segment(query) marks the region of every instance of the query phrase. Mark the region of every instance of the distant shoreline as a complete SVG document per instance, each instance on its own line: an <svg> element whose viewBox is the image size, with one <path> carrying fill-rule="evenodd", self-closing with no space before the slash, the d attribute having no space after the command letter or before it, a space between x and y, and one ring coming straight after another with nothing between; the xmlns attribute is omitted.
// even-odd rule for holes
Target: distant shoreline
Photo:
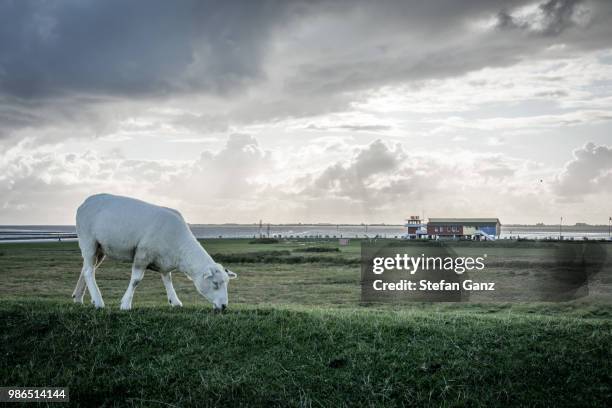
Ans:
<svg viewBox="0 0 612 408"><path fill-rule="evenodd" d="M359 224L335 223L262 223L262 228L266 228L268 225L272 227L304 227L313 226L332 227L336 226L345 227L399 227L403 228L405 224L391 224L379 223L367 224L361 223ZM75 224L7 224L5 225L0 225L0 230L13 230L17 229L22 230L30 228L40 229L41 228L75 228ZM559 224L502 224L502 228L519 228L542 229L559 229ZM222 226L229 227L233 226L240 227L258 227L260 223L188 223L188 225L196 227L213 226ZM595 224L571 225L562 225L562 229L574 229L579 230L587 228L605 229L606 231L610 227L606 224Z"/></svg>
<svg viewBox="0 0 612 408"><path fill-rule="evenodd" d="M406 228L399 224L371 224L367 225L357 224L261 224L189 224L190 228L193 234L199 239L232 238L253 238L259 236L267 236L277 238L316 238L325 239L348 238L402 238L406 233ZM604 225L598 226L580 225L564 226L560 229L559 225L502 225L499 239L532 239L536 240L547 239L558 239L561 234L564 240L609 240L609 228ZM72 241L77 239L75 225L0 225L0 242Z"/></svg>

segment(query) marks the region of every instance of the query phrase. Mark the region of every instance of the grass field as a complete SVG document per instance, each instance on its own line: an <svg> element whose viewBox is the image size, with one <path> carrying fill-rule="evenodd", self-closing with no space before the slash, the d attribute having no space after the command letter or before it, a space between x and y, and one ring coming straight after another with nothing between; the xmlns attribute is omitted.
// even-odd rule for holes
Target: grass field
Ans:
<svg viewBox="0 0 612 408"><path fill-rule="evenodd" d="M75 243L0 244L0 314L3 324L0 360L3 386L68 386L73 406L330 406L610 406L612 402L612 308L604 296L561 303L497 304L419 304L369 307L359 306L359 243L355 241L338 251L304 250L310 247L336 248L335 243L283 242L272 244L252 244L247 240L210 240L202 243L208 251L240 275L230 286L230 312L213 315L210 305L196 293L192 283L177 273L174 286L185 307L181 309L169 308L159 274L148 271L134 298L134 310L122 313L117 307L129 281L129 264L105 260L96 276L107 306L105 311L72 304L70 297L80 270L81 259Z"/></svg>

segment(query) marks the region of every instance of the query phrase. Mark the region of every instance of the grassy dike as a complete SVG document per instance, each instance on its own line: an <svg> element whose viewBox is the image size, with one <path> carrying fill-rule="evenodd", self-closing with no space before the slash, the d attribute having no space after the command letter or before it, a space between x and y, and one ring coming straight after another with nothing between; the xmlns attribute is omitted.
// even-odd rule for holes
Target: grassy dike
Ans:
<svg viewBox="0 0 612 408"><path fill-rule="evenodd" d="M74 243L26 244L0 244L0 318L3 326L0 365L2 385L25 386L69 386L72 406L238 406L261 405L304 406L609 406L612 400L612 310L609 305L584 301L558 304L486 305L443 304L366 308L358 305L359 290L358 243L337 252L303 251L303 247L333 245L316 243L249 244L247 240L216 240L203 243L210 252L227 256L226 264L241 276L230 285L230 312L214 315L209 305L197 296L191 282L177 274L175 286L185 308L175 310L166 305L163 287L157 274L148 272L136 293L132 312L118 311L119 300L129 280L129 264L105 261L97 278L107 305L105 311L71 304L70 296L80 268L79 251ZM262 254L268 260L245 259L232 263L232 256ZM297 256L314 258L296 261Z"/></svg>

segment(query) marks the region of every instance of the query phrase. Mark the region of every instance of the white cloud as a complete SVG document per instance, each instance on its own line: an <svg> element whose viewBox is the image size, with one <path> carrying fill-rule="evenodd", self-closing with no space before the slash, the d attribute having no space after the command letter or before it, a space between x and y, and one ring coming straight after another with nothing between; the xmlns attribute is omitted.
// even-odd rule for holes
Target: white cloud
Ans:
<svg viewBox="0 0 612 408"><path fill-rule="evenodd" d="M559 212L579 214L586 205L595 220L604 210L610 175L597 150L609 144L612 114L612 51L610 44L612 6L604 1L539 0L533 1L472 0L438 5L433 2L280 3L269 10L255 2L246 8L218 5L218 24L204 25L210 14L180 15L182 9L155 2L142 11L135 2L128 11L130 24L112 31L96 29L117 12L107 5L75 8L69 3L55 10L41 4L40 20L19 12L20 2L7 3L0 19L0 49L15 59L0 72L0 199L2 222L72 222L71 210L90 192L108 191L132 195L181 208L190 220L205 222L269 220L274 221L396 221L421 208L439 215L497 215L524 222ZM173 35L134 36L140 26L147 34L151 21L164 22ZM582 147L566 165L568 153L591 140L594 148ZM126 37L122 43L107 35L118 33Z"/></svg>
<svg viewBox="0 0 612 408"><path fill-rule="evenodd" d="M574 150L572 159L566 163L562 171L557 178L554 187L556 193L566 198L568 197L580 200L584 194L588 194L612 192L612 146L596 145L593 143L588 143L582 147Z"/></svg>
<svg viewBox="0 0 612 408"><path fill-rule="evenodd" d="M102 155L89 151L82 153L63 153L56 147L33 148L27 141L5 152L0 158L0 205L3 209L0 215L0 223L10 224L20 220L27 223L72 223L75 210L85 197L93 193L104 192L126 194L152 200L158 200L154 193L156 184L166 179L180 170L180 164L170 162L130 160L117 155Z"/></svg>
<svg viewBox="0 0 612 408"><path fill-rule="evenodd" d="M590 144L576 150L573 158L561 172L539 163L500 153L479 153L455 148L430 151L402 143L390 143L379 140L364 144L347 144L344 138L323 138L294 151L261 147L260 142L251 135L235 134L229 137L223 147L216 151L204 151L197 160L183 162L130 160L118 154L64 153L56 147L34 148L26 142L0 155L0 223L11 223L21 218L33 223L71 222L75 209L87 195L103 191L134 196L154 202L179 208L190 222L256 222L259 218L277 222L401 222L406 215L423 210L430 216L499 216L506 222L527 222L546 221L560 213L584 218L582 208L587 203L609 200L612 193L609 187L612 148ZM600 217L605 208L595 206L589 216ZM573 203L556 198L571 196L585 198Z"/></svg>

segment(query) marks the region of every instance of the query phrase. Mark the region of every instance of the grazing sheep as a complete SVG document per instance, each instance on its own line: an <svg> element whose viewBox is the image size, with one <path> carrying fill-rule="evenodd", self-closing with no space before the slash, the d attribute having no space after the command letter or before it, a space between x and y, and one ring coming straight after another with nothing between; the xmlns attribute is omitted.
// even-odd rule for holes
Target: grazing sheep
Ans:
<svg viewBox="0 0 612 408"><path fill-rule="evenodd" d="M130 310L135 289L143 277L146 269L160 272L166 289L169 303L173 306L182 306L173 287L171 273L176 270L185 273L194 283L198 292L210 301L216 311L224 310L228 303L227 287L230 279L237 278L235 274L214 261L194 237L180 213L176 210L151 204L131 198L106 194L97 194L87 198L77 210L76 219L76 228L83 261L83 267L72 297L76 303L82 303L86 285L90 293L92 302L97 309L105 306L95 279L95 270L106 256L113 259L133 262L131 280L121 302L121 310Z"/></svg>

